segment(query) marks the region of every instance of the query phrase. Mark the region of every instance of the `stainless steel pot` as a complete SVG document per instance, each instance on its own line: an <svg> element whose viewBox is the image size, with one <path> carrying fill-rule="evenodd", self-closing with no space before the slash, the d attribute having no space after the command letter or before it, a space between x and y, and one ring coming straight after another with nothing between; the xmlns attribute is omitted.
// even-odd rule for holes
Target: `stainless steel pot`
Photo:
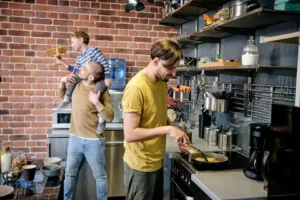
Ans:
<svg viewBox="0 0 300 200"><path fill-rule="evenodd" d="M210 109L208 110L213 111L217 111L217 109L218 99L214 98L210 98Z"/></svg>
<svg viewBox="0 0 300 200"><path fill-rule="evenodd" d="M250 11L259 7L261 6L255 1L251 0L237 0L235 1L234 1L230 4L229 9L230 15L230 19L232 19L245 14Z"/></svg>
<svg viewBox="0 0 300 200"><path fill-rule="evenodd" d="M217 109L216 111L220 113L225 113L229 112L229 100L219 99L218 98Z"/></svg>
<svg viewBox="0 0 300 200"><path fill-rule="evenodd" d="M206 110L210 110L211 98L209 97L204 97L204 109Z"/></svg>

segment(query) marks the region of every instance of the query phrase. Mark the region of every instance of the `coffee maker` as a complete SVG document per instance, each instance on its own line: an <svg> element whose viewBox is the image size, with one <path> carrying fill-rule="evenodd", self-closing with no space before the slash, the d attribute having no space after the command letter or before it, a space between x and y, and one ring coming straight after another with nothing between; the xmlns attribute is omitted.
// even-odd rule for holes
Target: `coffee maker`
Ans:
<svg viewBox="0 0 300 200"><path fill-rule="evenodd" d="M267 137L265 143L262 171L265 183L267 183L268 197L281 196L300 196L300 189L299 185L300 175L300 165L299 161L300 149L300 107L273 104L272 107L270 133Z"/></svg>
<svg viewBox="0 0 300 200"><path fill-rule="evenodd" d="M249 125L250 127L250 150L249 159L247 164L243 171L246 177L256 180L261 181L263 181L262 171L262 162L264 151L264 146L265 140L268 134L270 129L269 124L265 123L253 123Z"/></svg>

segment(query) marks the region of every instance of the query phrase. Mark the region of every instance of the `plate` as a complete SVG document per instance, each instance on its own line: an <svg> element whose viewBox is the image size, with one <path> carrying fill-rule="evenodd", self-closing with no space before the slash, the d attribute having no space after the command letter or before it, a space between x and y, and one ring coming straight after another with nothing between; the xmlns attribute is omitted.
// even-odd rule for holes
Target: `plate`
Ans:
<svg viewBox="0 0 300 200"><path fill-rule="evenodd" d="M0 197L2 197L6 196L10 194L14 191L14 188L10 186L2 185L0 187Z"/></svg>

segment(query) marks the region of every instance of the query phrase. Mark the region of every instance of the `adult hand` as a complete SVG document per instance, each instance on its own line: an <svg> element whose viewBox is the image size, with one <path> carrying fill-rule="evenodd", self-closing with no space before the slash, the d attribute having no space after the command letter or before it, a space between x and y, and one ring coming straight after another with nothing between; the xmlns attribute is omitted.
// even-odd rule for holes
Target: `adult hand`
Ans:
<svg viewBox="0 0 300 200"><path fill-rule="evenodd" d="M190 145L190 141L188 136L185 134L186 133L174 127L170 126L170 130L169 135L173 138L176 143L180 143Z"/></svg>
<svg viewBox="0 0 300 200"><path fill-rule="evenodd" d="M73 85L77 84L76 83L76 77L75 79L76 75L74 74L71 74L67 75L67 83Z"/></svg>
<svg viewBox="0 0 300 200"><path fill-rule="evenodd" d="M99 92L96 94L92 91L90 91L89 96L89 101L95 105L95 106L99 103L99 99L100 97L101 91L97 91Z"/></svg>
<svg viewBox="0 0 300 200"><path fill-rule="evenodd" d="M189 150L188 146L184 144L178 143L178 146L181 152L186 153L190 152L189 151Z"/></svg>
<svg viewBox="0 0 300 200"><path fill-rule="evenodd" d="M107 88L109 88L112 84L112 83L111 79L105 79L104 81Z"/></svg>

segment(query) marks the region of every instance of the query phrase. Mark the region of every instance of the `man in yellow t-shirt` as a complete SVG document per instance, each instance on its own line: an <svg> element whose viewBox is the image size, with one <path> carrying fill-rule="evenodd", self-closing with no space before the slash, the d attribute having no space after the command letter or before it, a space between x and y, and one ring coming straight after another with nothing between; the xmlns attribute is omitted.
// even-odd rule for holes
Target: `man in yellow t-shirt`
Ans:
<svg viewBox="0 0 300 200"><path fill-rule="evenodd" d="M125 89L122 101L124 122L124 132L125 138L124 145L125 149L124 158L124 181L126 189L126 200L159 200L163 199L163 171L162 167L166 146L166 135L170 135L182 150L182 144L190 144L188 136L180 130L172 126L170 121L167 116L167 83L170 77L176 75L176 70L182 57L182 52L180 46L176 40L170 39L161 39L154 43L151 49L151 60L147 67L134 76L127 85Z"/></svg>

